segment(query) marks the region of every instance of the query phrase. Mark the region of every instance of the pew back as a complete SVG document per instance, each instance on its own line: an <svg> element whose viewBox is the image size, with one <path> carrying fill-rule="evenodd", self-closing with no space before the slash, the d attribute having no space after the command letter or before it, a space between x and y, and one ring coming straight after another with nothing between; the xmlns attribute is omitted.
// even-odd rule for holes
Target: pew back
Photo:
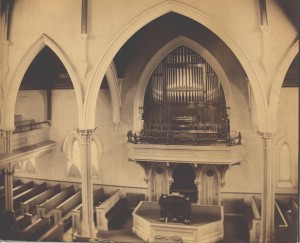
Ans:
<svg viewBox="0 0 300 243"><path fill-rule="evenodd" d="M44 202L49 198L53 197L54 196L61 191L60 186L58 183L56 186L52 187L45 191L31 198L24 202L21 202L21 204L22 214L27 213L33 213L34 215L35 211L36 213L35 206L40 204Z"/></svg>
<svg viewBox="0 0 300 243"><path fill-rule="evenodd" d="M56 195L52 197L48 200L41 204L36 206L37 213L37 217L39 218L42 217L48 217L52 215L51 210L56 207L69 197L75 193L75 191L74 186L70 186ZM50 212L49 214L47 213Z"/></svg>
<svg viewBox="0 0 300 243"><path fill-rule="evenodd" d="M108 231L109 218L107 218L107 214L117 203L120 199L120 191L118 188L112 195L103 202L100 206L96 207L96 224L98 229L101 230Z"/></svg>
<svg viewBox="0 0 300 243"><path fill-rule="evenodd" d="M23 202L29 200L30 198L35 196L44 191L48 188L47 187L46 183L42 183L41 185L35 186L26 191L23 192L19 194L14 197L13 196L13 200L14 208L15 210L19 208L22 201Z"/></svg>

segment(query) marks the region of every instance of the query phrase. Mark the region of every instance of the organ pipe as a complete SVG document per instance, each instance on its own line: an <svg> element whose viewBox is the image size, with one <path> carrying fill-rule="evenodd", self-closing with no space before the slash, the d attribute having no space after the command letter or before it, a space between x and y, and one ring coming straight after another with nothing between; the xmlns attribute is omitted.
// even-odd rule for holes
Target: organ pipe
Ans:
<svg viewBox="0 0 300 243"><path fill-rule="evenodd" d="M194 107L191 111L187 108L180 112L192 117L197 123L196 127L200 129L207 124L215 129L222 127L222 120L227 119L226 108L226 104L223 89L218 77L210 64L200 55L188 47L180 46L169 54L158 64L150 78L146 97L151 97L150 101L145 101L145 106L154 107L158 106L152 106L146 103L164 104L163 113L166 118L168 113L177 115L175 106L179 104L183 105L186 104L195 105L190 107ZM158 114L156 111L151 111L153 115Z"/></svg>

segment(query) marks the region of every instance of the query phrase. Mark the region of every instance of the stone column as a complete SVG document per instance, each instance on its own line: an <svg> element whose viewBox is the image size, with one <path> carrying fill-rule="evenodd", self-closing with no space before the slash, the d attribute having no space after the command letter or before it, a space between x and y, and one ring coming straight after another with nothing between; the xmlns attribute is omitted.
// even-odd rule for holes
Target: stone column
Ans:
<svg viewBox="0 0 300 243"><path fill-rule="evenodd" d="M262 205L262 209L261 213L262 219L262 226L260 242L268 243L269 242L274 242L274 221L275 199L275 186L274 174L275 176L274 169L274 157L273 159L274 151L274 147L273 143L275 134L264 133L262 137L264 141L264 154L263 177L263 182Z"/></svg>
<svg viewBox="0 0 300 243"><path fill-rule="evenodd" d="M80 140L79 142L80 146L81 172L82 190L82 229L81 236L94 237L96 236L96 232L93 214L93 192L92 169L92 163L91 159L92 152L91 148L92 136L95 130L77 130Z"/></svg>
<svg viewBox="0 0 300 243"><path fill-rule="evenodd" d="M9 131L1 130L1 146L3 149L3 150L1 149L1 153L8 154L12 153L12 151L11 136L13 131Z"/></svg>
<svg viewBox="0 0 300 243"><path fill-rule="evenodd" d="M10 164L7 165L9 166L4 169L4 180L5 198L5 211L8 212L14 212L13 205L13 172L12 165Z"/></svg>

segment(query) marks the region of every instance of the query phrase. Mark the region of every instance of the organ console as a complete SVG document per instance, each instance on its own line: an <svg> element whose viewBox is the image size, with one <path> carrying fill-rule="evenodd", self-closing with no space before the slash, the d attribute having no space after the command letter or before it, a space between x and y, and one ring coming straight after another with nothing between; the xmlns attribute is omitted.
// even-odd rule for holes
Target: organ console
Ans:
<svg viewBox="0 0 300 243"><path fill-rule="evenodd" d="M168 195L163 193L159 199L160 211L160 217L159 221L164 222L170 221L175 222L182 222L188 224L192 223L191 222L191 203L190 198L182 196L183 195L177 194L172 194Z"/></svg>

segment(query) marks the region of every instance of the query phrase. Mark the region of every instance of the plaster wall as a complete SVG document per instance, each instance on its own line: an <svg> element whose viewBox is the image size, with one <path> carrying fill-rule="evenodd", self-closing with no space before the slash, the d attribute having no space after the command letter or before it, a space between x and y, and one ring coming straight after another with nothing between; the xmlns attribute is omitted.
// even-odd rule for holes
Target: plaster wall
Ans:
<svg viewBox="0 0 300 243"><path fill-rule="evenodd" d="M35 119L36 122L40 122L48 120L47 119L47 100L46 91L44 90L20 90L18 93L15 109L15 115L22 115L22 119L25 120Z"/></svg>
<svg viewBox="0 0 300 243"><path fill-rule="evenodd" d="M282 88L281 90L280 97L278 115L278 133L285 134L293 141L294 145L298 147L299 143L299 88Z"/></svg>

